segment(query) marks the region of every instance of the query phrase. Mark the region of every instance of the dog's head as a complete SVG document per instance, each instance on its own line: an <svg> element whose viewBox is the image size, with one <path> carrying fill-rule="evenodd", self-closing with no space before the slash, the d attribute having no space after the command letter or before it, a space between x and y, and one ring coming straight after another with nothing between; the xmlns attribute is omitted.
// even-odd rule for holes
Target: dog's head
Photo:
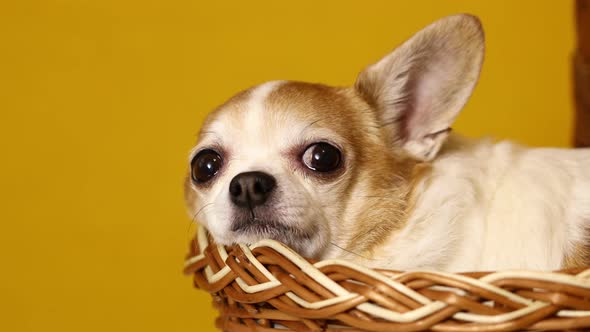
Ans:
<svg viewBox="0 0 590 332"><path fill-rule="evenodd" d="M185 191L189 213L207 228L219 244L252 243L264 238L279 239L306 256L321 256L331 243L340 247L368 249L393 231L404 226L404 216L411 206L412 186L424 165L435 157L448 134L450 126L469 97L478 78L483 56L483 35L478 19L467 15L457 15L442 19L425 28L380 61L366 68L359 76L353 87L337 88L316 84L285 81L268 82L237 94L210 114L202 127L198 142L191 153Z"/></svg>

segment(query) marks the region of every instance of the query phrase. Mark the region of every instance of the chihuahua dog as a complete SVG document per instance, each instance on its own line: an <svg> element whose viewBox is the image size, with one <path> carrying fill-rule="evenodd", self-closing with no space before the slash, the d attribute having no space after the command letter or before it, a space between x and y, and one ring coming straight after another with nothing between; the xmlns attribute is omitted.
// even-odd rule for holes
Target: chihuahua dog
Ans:
<svg viewBox="0 0 590 332"><path fill-rule="evenodd" d="M540 148L530 149L508 142L466 139L450 133L451 125L467 101L478 79L484 55L484 37L479 19L469 15L455 15L436 21L419 32L381 60L362 71L351 88L289 81L271 81L238 93L211 113L203 124L197 144L191 152L185 194L189 213L206 227L218 244L253 243L264 238L271 238L285 243L304 256L320 259L343 258L357 261L367 266L402 270L433 269L452 271L514 269L548 270L590 264L590 149L575 150Z"/></svg>

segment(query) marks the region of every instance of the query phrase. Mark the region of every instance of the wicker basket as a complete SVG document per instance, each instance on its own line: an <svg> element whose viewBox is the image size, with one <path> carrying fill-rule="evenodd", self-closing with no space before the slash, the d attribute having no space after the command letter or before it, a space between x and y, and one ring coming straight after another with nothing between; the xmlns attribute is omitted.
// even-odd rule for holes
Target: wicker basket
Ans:
<svg viewBox="0 0 590 332"><path fill-rule="evenodd" d="M186 262L185 273L194 275L195 286L212 293L214 306L221 312L215 326L225 331L275 331L457 331L590 330L590 269L580 269L551 272L511 271L491 273L482 272L454 274L431 271L401 272L370 269L350 262L339 260L312 261L305 259L281 243L266 239L250 246L240 245L225 248L213 243L204 229L200 228Z"/></svg>

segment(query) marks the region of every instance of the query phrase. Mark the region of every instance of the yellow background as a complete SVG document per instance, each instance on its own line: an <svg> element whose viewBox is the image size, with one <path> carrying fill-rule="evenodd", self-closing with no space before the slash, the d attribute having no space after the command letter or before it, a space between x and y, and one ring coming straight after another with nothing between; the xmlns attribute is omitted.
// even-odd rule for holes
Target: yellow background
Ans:
<svg viewBox="0 0 590 332"><path fill-rule="evenodd" d="M19 0L0 3L0 146L1 150L0 257L0 331L212 331L214 313L207 294L192 289L191 280L180 273L190 231L183 205L181 186L187 155L205 113L241 88L273 78L318 81L339 85L352 83L358 71L434 19L457 12L469 12L481 16L487 35L487 55L480 85L454 128L473 137L488 134L536 145L566 146L570 143L572 111L569 61L573 45L573 4L569 1L272 1L170 1L79 0L29 1Z"/></svg>

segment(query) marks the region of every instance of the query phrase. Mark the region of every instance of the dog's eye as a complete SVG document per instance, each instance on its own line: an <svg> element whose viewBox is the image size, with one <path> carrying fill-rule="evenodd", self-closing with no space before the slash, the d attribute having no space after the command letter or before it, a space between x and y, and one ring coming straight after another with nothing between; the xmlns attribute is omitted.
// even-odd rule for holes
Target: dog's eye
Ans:
<svg viewBox="0 0 590 332"><path fill-rule="evenodd" d="M191 164L191 174L193 181L199 183L203 183L208 181L214 177L220 169L223 161L220 155L214 150L207 149L201 151L192 159Z"/></svg>
<svg viewBox="0 0 590 332"><path fill-rule="evenodd" d="M321 142L309 146L302 156L302 160L306 167L314 171L321 172L329 172L335 170L340 166L341 160L341 153L337 148L327 143Z"/></svg>

